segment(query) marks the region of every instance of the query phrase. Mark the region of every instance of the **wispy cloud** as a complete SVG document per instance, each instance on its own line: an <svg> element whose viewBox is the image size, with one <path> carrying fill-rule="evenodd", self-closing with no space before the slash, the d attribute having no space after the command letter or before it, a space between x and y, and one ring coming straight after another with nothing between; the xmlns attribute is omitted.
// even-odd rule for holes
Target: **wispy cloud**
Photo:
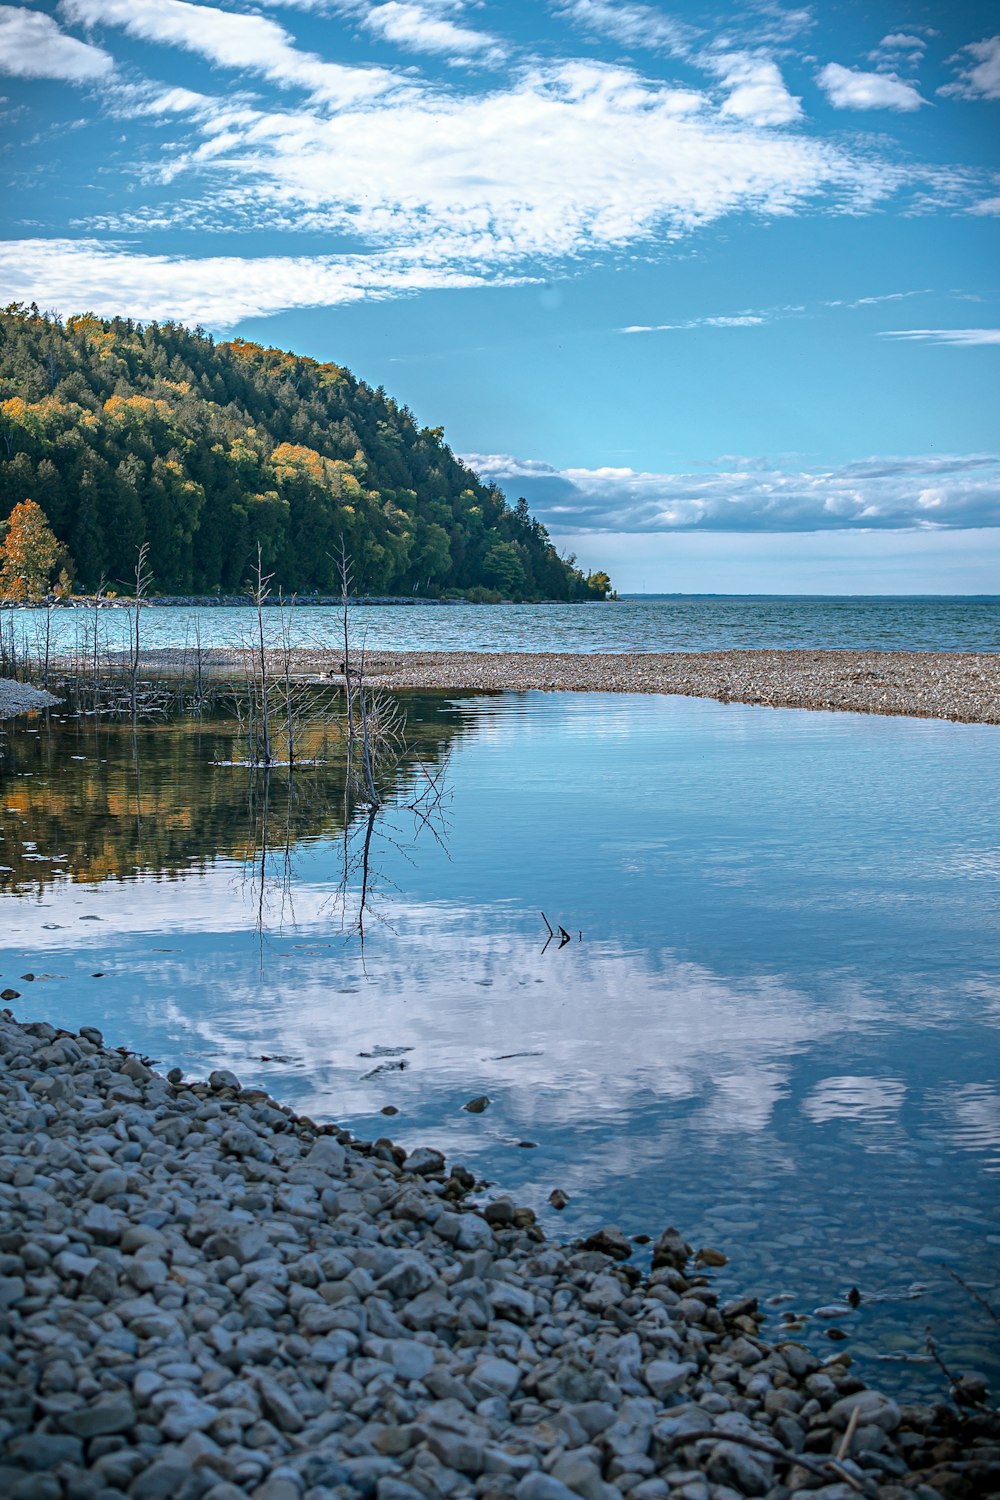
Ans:
<svg viewBox="0 0 1000 1500"><path fill-rule="evenodd" d="M5 300L36 300L43 308L64 314L88 310L108 317L124 312L142 319L170 319L224 329L244 319L298 307L338 305L432 289L481 286L485 278L443 266L433 267L393 254L297 257L273 256L250 258L235 256L192 257L138 254L94 240L27 240L0 242L0 282Z"/></svg>
<svg viewBox="0 0 1000 1500"><path fill-rule="evenodd" d="M828 63L817 75L818 82L834 108L859 110L888 109L903 112L914 112L927 102L912 83L900 79L891 74L850 69L835 63Z"/></svg>
<svg viewBox="0 0 1000 1500"><path fill-rule="evenodd" d="M968 45L960 50L950 61L958 67L958 78L950 84L944 86L938 91L943 95L974 99L980 98L994 100L1000 98L1000 34Z"/></svg>
<svg viewBox="0 0 1000 1500"><path fill-rule="evenodd" d="M430 5L417 3L403 3L399 0L386 0L386 2L366 8L361 18L366 29L405 49L423 53L444 55L453 63L480 62L496 65L504 60L506 50L497 37L457 23Z"/></svg>
<svg viewBox="0 0 1000 1500"><path fill-rule="evenodd" d="M682 57L686 56L697 35L693 27L677 20L652 6L627 0L617 3L612 0L552 0L553 8L580 30L594 37L611 39L627 47Z"/></svg>
<svg viewBox="0 0 1000 1500"><path fill-rule="evenodd" d="M51 16L19 7L0 5L0 73L21 77L57 79L75 83L91 82L107 76L114 67L113 58L105 50L65 34Z"/></svg>
<svg viewBox="0 0 1000 1500"><path fill-rule="evenodd" d="M681 321L650 324L632 324L619 329L620 333L631 334L692 330L706 328L737 328L758 327L781 320L806 316L815 316L825 309L838 309L853 310L932 294L932 289L925 288L896 291L860 297L855 299L829 299L818 303L781 305L755 309L743 309L733 314L705 315Z"/></svg>
<svg viewBox="0 0 1000 1500"><path fill-rule="evenodd" d="M963 329L916 329L884 331L879 335L884 338L907 341L934 343L959 347L1000 345L1000 329L986 328L965 328Z"/></svg>
<svg viewBox="0 0 1000 1500"><path fill-rule="evenodd" d="M616 467L557 469L542 462L505 455L464 454L464 458L482 477L497 481L510 495L524 494L540 517L556 531L650 533L680 531L741 532L795 532L986 527L1000 526L1000 456L994 454L870 459L833 469L792 471L760 461L738 460L711 473L651 473Z"/></svg>
<svg viewBox="0 0 1000 1500"><path fill-rule="evenodd" d="M770 316L753 313L741 313L743 314L711 316L687 320L677 323L666 323L651 325L629 325L618 330L625 334L637 334L668 331L683 331L708 327L723 328L749 327L761 325L770 320Z"/></svg>
<svg viewBox="0 0 1000 1500"><path fill-rule="evenodd" d="M927 44L923 37L909 32L893 32L884 36L877 45L868 55L870 60L881 66L894 68L903 67L912 68L918 65L923 59Z"/></svg>
<svg viewBox="0 0 1000 1500"><path fill-rule="evenodd" d="M967 178L946 168L923 168L891 158L870 141L827 140L798 126L801 109L771 58L750 50L699 51L688 59L713 79L702 91L647 76L638 68L582 59L521 62L494 88L445 86L408 69L334 63L298 47L291 33L268 16L182 0L61 0L61 15L88 26L115 27L147 42L192 52L230 73L225 97L116 78L104 91L108 113L150 120L184 117L184 130L157 132L155 151L118 167L133 172L147 190L139 208L121 203L73 227L114 234L149 229L304 231L349 237L370 249L374 275L341 277L345 261L290 256L266 301L274 309L312 304L318 275L334 300L385 294L394 274L401 293L411 289L418 268L435 284L481 284L551 274L588 258L658 250L727 216L784 216L814 208L833 213L865 213L897 191L922 191L934 202L971 196ZM460 4L441 0L330 0L362 25L422 18L473 33ZM132 311L155 306L166 290L154 257L133 256L121 286L137 299ZM627 29L647 24L649 6L560 0L563 10L596 25L597 15ZM198 317L222 320L239 296L219 298L210 279ZM281 108L260 99L260 79L301 95ZM745 323L757 310L736 310Z"/></svg>
<svg viewBox="0 0 1000 1500"><path fill-rule="evenodd" d="M60 11L68 20L91 26L100 24L117 26L141 40L178 47L200 55L216 66L259 74L280 87L302 89L313 98L341 108L381 98L404 87L405 79L391 70L376 67L362 68L330 63L316 55L298 50L291 35L274 21L258 15L238 13L181 0L60 0Z"/></svg>
<svg viewBox="0 0 1000 1500"><path fill-rule="evenodd" d="M164 170L172 177L195 172L232 187L243 182L265 224L270 211L321 216L327 228L348 230L378 244L420 244L436 256L459 254L494 262L581 255L663 237L671 239L732 213L785 214L821 201L829 210L864 211L906 183L912 170L802 133L775 134L746 121L709 115L690 91L647 79L632 69L581 61L533 67L501 89L465 95L427 88L330 112L235 110L220 100L217 118L200 122L201 144L193 151L177 151ZM76 4L117 4L120 0L72 0Z"/></svg>

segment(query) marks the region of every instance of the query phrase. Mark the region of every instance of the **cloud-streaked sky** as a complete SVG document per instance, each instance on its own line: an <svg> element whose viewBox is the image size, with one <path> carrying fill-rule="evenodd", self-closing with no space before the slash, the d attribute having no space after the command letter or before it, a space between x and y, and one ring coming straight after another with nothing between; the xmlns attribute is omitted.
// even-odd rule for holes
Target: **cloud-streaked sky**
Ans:
<svg viewBox="0 0 1000 1500"><path fill-rule="evenodd" d="M829 589L831 570L811 565L844 531L858 535L836 585L861 592L924 586L925 574L906 571L915 533L964 534L970 547L941 546L940 591L1000 591L1000 443L997 430L1000 5L804 6L764 0L723 11L618 0L223 0L64 0L0 6L3 228L0 295L54 309L176 318L338 360L395 394L515 496L521 492L589 566L613 555L619 588L714 589L712 535L730 557L735 537L747 537L745 588ZM761 537L771 536L782 564L761 569ZM666 539L694 533L706 541L672 551Z"/></svg>

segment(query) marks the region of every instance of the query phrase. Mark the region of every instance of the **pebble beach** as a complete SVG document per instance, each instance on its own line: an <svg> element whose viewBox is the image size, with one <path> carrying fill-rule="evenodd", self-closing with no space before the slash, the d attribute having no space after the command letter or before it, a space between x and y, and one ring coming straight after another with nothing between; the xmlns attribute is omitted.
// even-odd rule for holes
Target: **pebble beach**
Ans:
<svg viewBox="0 0 1000 1500"><path fill-rule="evenodd" d="M842 1354L823 1361L799 1344L763 1339L754 1295L721 1301L710 1283L714 1248L695 1253L675 1227L656 1227L650 1268L633 1268L631 1244L612 1226L565 1246L545 1237L531 1213L427 1146L411 1151L300 1116L222 1069L192 1084L84 1029L77 1033L19 1020L0 1011L0 1492L14 1500L422 1500L466 1496L543 1500L737 1500L741 1496L933 1500L995 1493L1000 1483L1000 1428L974 1381L929 1408L907 1407L865 1386Z"/></svg>

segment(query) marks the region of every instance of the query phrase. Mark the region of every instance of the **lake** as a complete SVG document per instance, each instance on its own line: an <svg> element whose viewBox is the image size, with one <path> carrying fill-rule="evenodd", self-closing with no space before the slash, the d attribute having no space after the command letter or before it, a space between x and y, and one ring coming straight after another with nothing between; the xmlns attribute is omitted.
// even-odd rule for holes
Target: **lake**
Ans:
<svg viewBox="0 0 1000 1500"><path fill-rule="evenodd" d="M676 1224L694 1244L727 1252L717 1285L771 1296L769 1332L787 1328L825 1354L848 1348L866 1378L900 1394L943 1397L943 1380L924 1352L929 1326L951 1366L1000 1376L994 1324L949 1272L994 1299L1000 1232L1000 864L996 727L768 709L680 697L508 694L407 697L407 750L380 775L386 806L369 833L366 811L345 794L342 753L316 729L316 764L251 784L227 709L138 725L40 714L3 725L0 794L0 984L20 991L16 1015L102 1028L107 1038L198 1076L223 1065L317 1118L338 1120L363 1137L437 1146L537 1210L548 1231L566 1236L613 1222L632 1236ZM564 1214L547 1205L555 1187L570 1195ZM461 1107L480 1094L492 1101L479 1115ZM444 792L430 807L429 776Z"/></svg>
<svg viewBox="0 0 1000 1500"><path fill-rule="evenodd" d="M714 596L636 596L609 603L558 604L351 606L352 631L373 650L633 652L776 648L1000 651L1000 598L970 598ZM256 622L248 607L151 607L142 614L143 646L193 653L198 640L203 648L231 646L251 636ZM336 648L342 629L339 610L301 605L292 611L288 629L293 646ZM52 651L90 651L93 640L94 612L83 607L51 612ZM10 633L36 657L44 655L46 610L7 611L3 635ZM124 609L104 608L97 617L101 649L126 649L130 618ZM278 610L264 613L270 641L277 645L280 629Z"/></svg>

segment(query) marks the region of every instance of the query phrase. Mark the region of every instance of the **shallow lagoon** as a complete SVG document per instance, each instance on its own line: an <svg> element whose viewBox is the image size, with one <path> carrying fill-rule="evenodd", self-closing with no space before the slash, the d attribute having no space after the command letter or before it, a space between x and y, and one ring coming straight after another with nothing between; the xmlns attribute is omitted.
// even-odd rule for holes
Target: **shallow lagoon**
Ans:
<svg viewBox="0 0 1000 1500"><path fill-rule="evenodd" d="M942 1394L941 1376L919 1360L929 1324L951 1364L1000 1374L992 1324L947 1268L991 1296L1000 1248L997 1183L1000 1172L1000 811L994 727L755 708L671 697L507 695L409 700L413 754L385 781L390 803L375 829L363 946L357 928L363 810L344 805L339 763L271 775L267 813L248 804L246 771L234 766L233 727L224 717L140 726L134 750L129 726L37 718L5 726L0 799L0 982L22 992L14 1012L82 1026L197 1075L222 1064L317 1117L338 1119L360 1134L439 1146L536 1208L556 1234L617 1222L631 1235L677 1224L692 1241L729 1252L719 1285L790 1296L772 1312L811 1314L799 1333L825 1352L848 1347L871 1379L903 1393ZM422 830L408 806L423 784L416 758L435 772L446 763L444 824ZM860 1309L813 1317L858 1286ZM573 940L546 944L542 911ZM572 1199L562 1216L545 1202L556 1186ZM460 1107L482 1093L494 1102L479 1116Z"/></svg>

